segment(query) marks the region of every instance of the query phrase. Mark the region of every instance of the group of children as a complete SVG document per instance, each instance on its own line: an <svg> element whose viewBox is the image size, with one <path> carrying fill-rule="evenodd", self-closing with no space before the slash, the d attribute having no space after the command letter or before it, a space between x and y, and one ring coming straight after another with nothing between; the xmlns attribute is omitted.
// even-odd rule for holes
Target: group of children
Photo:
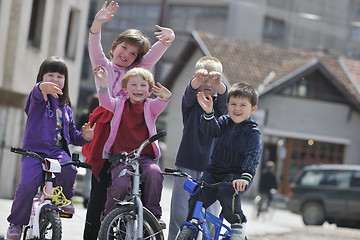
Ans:
<svg viewBox="0 0 360 240"><path fill-rule="evenodd" d="M69 78L65 61L58 57L47 58L40 67L36 83L27 100L25 110L28 117L22 147L63 162L71 161L68 144L84 146L83 151L86 161L93 164L92 187L88 207L84 232L84 239L97 239L97 234L102 220L115 206L116 201L123 200L130 190L130 176L117 177L122 166L112 169L111 174L106 173L110 166L109 157L121 151L129 152L137 148L145 139L156 134L155 120L166 108L171 98L171 92L164 86L155 82L152 74L149 70L154 66L175 39L174 30L156 25L159 32L154 32L158 41L151 47L148 39L140 31L133 29L126 30L115 39L109 53L111 60L106 57L101 45L101 26L111 20L120 6L113 1L104 4L96 15L89 32L89 52L100 106L96 108L90 116L89 122L84 124L81 131L76 130L68 92ZM251 85L244 83L234 84L229 90L221 80L222 65L216 57L204 57L199 59L195 67L195 74L186 88L182 98L183 135L176 159L175 165L199 180L209 182L232 181L234 189L220 188L206 193L206 208L219 199L226 219L232 226L232 239L244 239L243 227L247 220L241 209L240 197L249 187L255 174L261 152L260 132L258 126L250 117L256 110L258 96L256 91ZM10 223L6 239L19 240L21 235L22 227L29 223L32 200L42 182L42 166L35 158L23 157L20 183L17 189L8 221ZM144 184L144 204L154 215L162 226L167 226L161 219L162 211L160 204L164 178L155 160L161 156L159 145L156 141L143 150L140 161L141 179ZM192 206L192 198L183 189L183 184L179 178L175 178L171 206L171 217L169 229L169 240L173 240ZM76 171L74 167L68 166L56 177L56 183L63 186L65 197L70 200L73 196ZM63 210L73 213L75 208L71 205Z"/></svg>

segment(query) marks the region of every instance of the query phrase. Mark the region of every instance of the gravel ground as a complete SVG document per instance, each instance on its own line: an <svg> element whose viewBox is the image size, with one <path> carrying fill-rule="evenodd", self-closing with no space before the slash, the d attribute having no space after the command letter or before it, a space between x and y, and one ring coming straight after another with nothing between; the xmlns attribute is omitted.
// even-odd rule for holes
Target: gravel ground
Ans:
<svg viewBox="0 0 360 240"><path fill-rule="evenodd" d="M289 233L280 234L276 235L256 236L249 237L248 240L340 240L338 239L345 240L360 240L360 229L342 228L337 228L335 227L329 228L310 226L306 227L297 229L293 229L293 231Z"/></svg>

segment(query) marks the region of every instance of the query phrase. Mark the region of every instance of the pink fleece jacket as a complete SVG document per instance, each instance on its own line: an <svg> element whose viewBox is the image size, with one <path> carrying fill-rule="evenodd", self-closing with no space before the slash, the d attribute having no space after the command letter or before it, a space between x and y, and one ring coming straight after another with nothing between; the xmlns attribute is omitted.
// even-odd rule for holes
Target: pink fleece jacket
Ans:
<svg viewBox="0 0 360 240"><path fill-rule="evenodd" d="M109 91L112 97L120 96L124 94L121 88L121 79L125 74L126 72L135 67L139 67L144 68L149 70L155 65L165 52L169 46L165 46L162 42L158 41L153 45L147 54L143 57L141 62L137 65L132 65L128 68L124 68L114 65L105 55L101 43L101 32L96 34L89 32L89 44L88 42L89 55L92 66L94 68L99 65L105 67L108 73L108 81ZM97 91L99 90L100 82L95 77L95 82Z"/></svg>
<svg viewBox="0 0 360 240"><path fill-rule="evenodd" d="M113 98L110 96L108 87L104 88L100 88L98 92L99 101L101 105L108 110L114 113L111 123L110 135L104 147L103 154L103 159L108 159L112 154L111 150L115 140L120 124L122 116L125 101L129 98L128 95L120 96L116 98ZM158 97L154 99L150 98L146 98L144 105L144 114L145 122L147 126L150 136L156 135L156 127L155 123L157 118L166 107L169 101L161 101ZM156 158L160 158L160 149L157 140L152 145Z"/></svg>

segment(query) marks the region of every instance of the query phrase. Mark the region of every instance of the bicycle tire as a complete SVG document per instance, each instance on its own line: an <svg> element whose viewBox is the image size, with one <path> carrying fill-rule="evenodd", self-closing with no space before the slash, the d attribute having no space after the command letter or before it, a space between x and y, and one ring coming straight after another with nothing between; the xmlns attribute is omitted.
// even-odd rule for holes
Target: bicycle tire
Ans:
<svg viewBox="0 0 360 240"><path fill-rule="evenodd" d="M181 230L180 231L176 237L176 240L195 240L196 238L195 239L195 234L193 230L190 227L186 226L182 226Z"/></svg>
<svg viewBox="0 0 360 240"><path fill-rule="evenodd" d="M62 229L61 220L58 214L55 210L54 210L47 212L43 212L40 217L39 224L39 226L40 240L61 240L62 236Z"/></svg>
<svg viewBox="0 0 360 240"><path fill-rule="evenodd" d="M111 211L107 216L106 216L101 224L98 236L99 240L124 240L126 235L126 239L134 239L135 231L128 229L128 224L133 225L136 230L136 224L138 217L136 208L132 206L121 206ZM164 236L161 228L155 217L144 207L143 216L143 239L156 240L164 240Z"/></svg>

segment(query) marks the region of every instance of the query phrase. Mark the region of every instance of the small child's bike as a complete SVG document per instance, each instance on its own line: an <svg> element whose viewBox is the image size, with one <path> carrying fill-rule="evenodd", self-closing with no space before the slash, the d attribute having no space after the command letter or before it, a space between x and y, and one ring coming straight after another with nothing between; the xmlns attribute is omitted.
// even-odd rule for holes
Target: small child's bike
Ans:
<svg viewBox="0 0 360 240"><path fill-rule="evenodd" d="M165 168L164 175L171 175L177 177L182 177L186 178L184 185L184 189L192 195L194 194L198 194L198 198L196 199L196 203L190 220L184 222L175 240L193 240L197 239L200 232L203 237L198 239L211 240L229 240L231 236L231 228L224 223L224 216L222 211L218 217L214 215L205 209L203 209L204 200L202 199L203 191L207 188L217 188L221 186L226 186L233 187L231 182L220 182L212 184L208 184L202 181L200 182L195 180L188 174L178 169ZM209 226L207 222L213 223L214 227L214 233L212 237Z"/></svg>
<svg viewBox="0 0 360 240"><path fill-rule="evenodd" d="M101 224L98 238L101 240L136 240L141 239L160 240L164 239L163 231L158 221L152 213L142 205L140 181L141 174L139 170L139 164L138 160L144 147L148 144L153 142L166 135L166 131L162 131L157 134L144 141L139 148L129 153L123 152L117 153L108 160L113 164L110 170L122 163L126 166L131 166L135 171L129 171L125 168L120 172L120 176L127 174L132 175L131 186L132 190L125 200L117 202L117 207L108 214L106 216Z"/></svg>
<svg viewBox="0 0 360 240"><path fill-rule="evenodd" d="M44 175L43 183L33 201L32 210L29 224L24 227L23 236L23 240L29 239L38 240L38 239L45 240L60 240L62 237L62 226L60 217L68 218L72 218L72 214L67 213L61 209L71 203L71 201L66 199L62 191L62 186L53 186L55 178L55 173L61 173L61 167L72 165L90 169L92 166L88 163L80 162L78 154L72 154L72 161L60 164L57 159L43 158L37 153L21 148L11 147L11 152L21 154L28 157L31 156L37 158L42 163Z"/></svg>

